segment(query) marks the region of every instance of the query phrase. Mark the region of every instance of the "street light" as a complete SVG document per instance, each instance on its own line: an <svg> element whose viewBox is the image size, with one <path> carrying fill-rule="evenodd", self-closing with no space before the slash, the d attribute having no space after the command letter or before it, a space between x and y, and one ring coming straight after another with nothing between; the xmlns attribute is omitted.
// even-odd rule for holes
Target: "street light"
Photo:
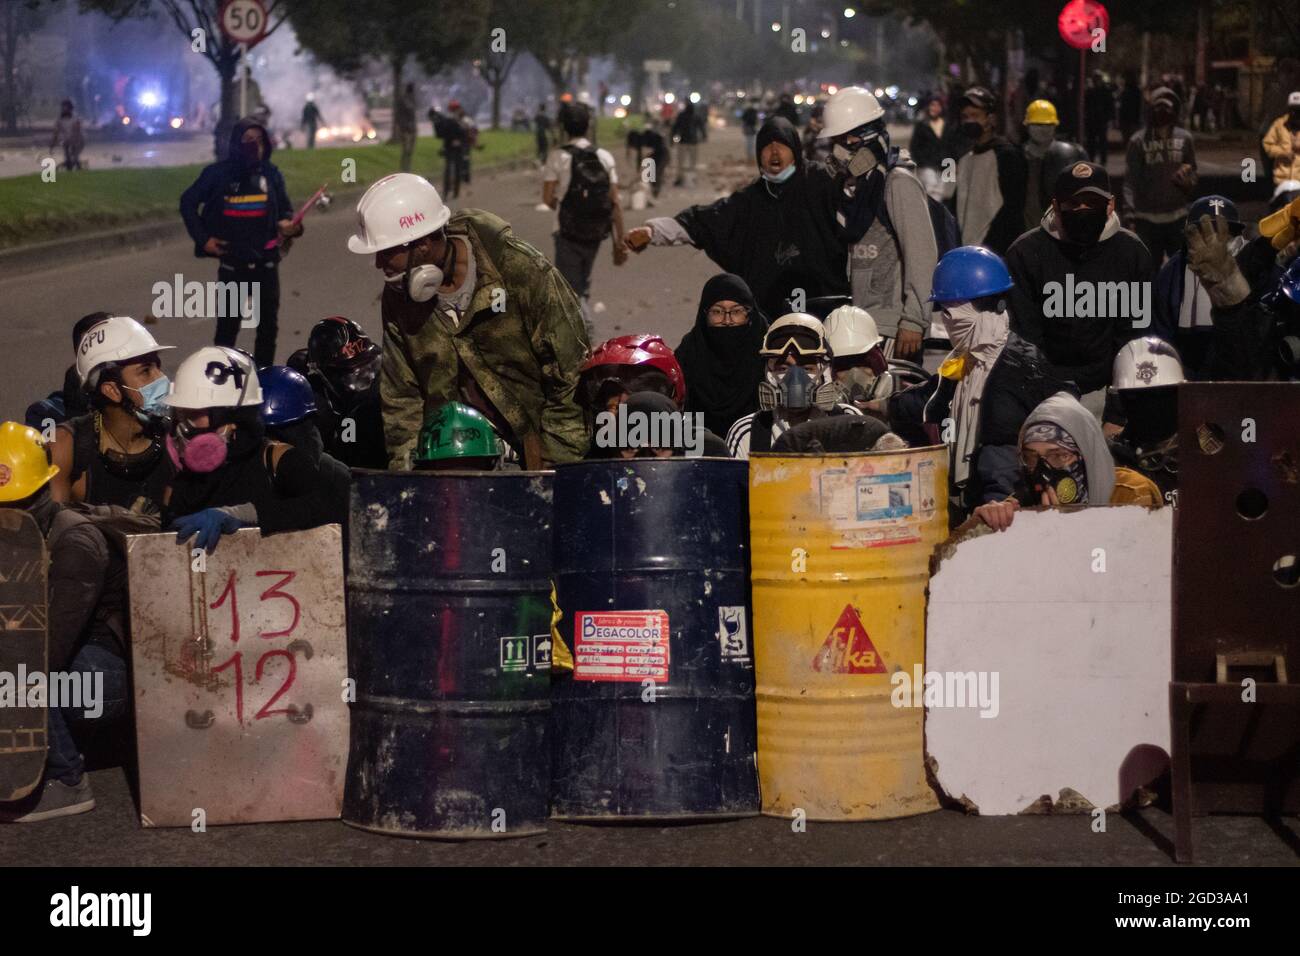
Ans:
<svg viewBox="0 0 1300 956"><path fill-rule="evenodd" d="M847 19L851 19L856 16L856 10L850 7L846 7L843 12L843 16Z"/></svg>
<svg viewBox="0 0 1300 956"><path fill-rule="evenodd" d="M774 21L771 25L771 30L774 32L780 32L781 28L781 24Z"/></svg>

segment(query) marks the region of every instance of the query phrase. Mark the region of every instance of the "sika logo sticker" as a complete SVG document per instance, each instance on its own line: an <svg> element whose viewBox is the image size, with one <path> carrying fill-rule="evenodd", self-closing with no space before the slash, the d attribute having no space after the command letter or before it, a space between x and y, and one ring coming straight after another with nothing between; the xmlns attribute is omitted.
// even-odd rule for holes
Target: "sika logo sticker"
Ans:
<svg viewBox="0 0 1300 956"><path fill-rule="evenodd" d="M855 609L847 604L813 662L813 669L820 672L864 674L886 673L883 660L872 643Z"/></svg>
<svg viewBox="0 0 1300 956"><path fill-rule="evenodd" d="M744 606L720 606L718 610L719 626L718 634L722 659L740 662L749 660L749 646L745 610Z"/></svg>

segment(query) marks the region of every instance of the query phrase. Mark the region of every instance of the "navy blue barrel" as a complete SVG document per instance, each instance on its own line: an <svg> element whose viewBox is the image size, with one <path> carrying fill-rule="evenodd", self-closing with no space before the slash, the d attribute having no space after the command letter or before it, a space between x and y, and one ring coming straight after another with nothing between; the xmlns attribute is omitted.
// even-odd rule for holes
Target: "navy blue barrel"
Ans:
<svg viewBox="0 0 1300 956"><path fill-rule="evenodd" d="M548 810L549 752L546 744L551 666L550 600L552 477L549 473L391 472L355 471L351 496L347 601L349 674L356 681L342 819L362 829L405 836L456 838L524 836L544 831Z"/></svg>
<svg viewBox="0 0 1300 956"><path fill-rule="evenodd" d="M675 819L753 815L759 811L754 672L749 590L747 463L722 459L674 458L584 462L557 466L555 481L555 576L560 635L572 658L573 671L557 669L553 677L551 724L553 817L572 820L622 818Z"/></svg>

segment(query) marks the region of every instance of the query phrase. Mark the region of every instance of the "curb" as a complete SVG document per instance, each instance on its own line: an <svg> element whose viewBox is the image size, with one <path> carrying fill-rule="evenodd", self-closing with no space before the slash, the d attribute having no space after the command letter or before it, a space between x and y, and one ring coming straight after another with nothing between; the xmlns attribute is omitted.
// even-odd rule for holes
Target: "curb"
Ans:
<svg viewBox="0 0 1300 956"><path fill-rule="evenodd" d="M7 278L51 269L72 261L91 261L188 239L184 224L177 217L37 243L0 250L0 274ZM494 175L535 167L535 161L529 157L500 162L474 171ZM350 185L331 193L335 200L359 196L364 188Z"/></svg>

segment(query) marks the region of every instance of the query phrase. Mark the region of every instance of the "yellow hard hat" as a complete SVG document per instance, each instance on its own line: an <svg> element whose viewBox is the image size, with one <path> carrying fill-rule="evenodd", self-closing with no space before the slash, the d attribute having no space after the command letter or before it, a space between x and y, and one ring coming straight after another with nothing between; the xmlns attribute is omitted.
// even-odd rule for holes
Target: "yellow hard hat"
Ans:
<svg viewBox="0 0 1300 956"><path fill-rule="evenodd" d="M59 469L48 461L40 432L35 429L13 421L0 423L0 502L9 502L22 500L34 494L57 474Z"/></svg>
<svg viewBox="0 0 1300 956"><path fill-rule="evenodd" d="M1059 121L1055 107L1052 102L1044 99L1038 99L1028 104L1024 119L1025 124L1042 124L1059 125Z"/></svg>

